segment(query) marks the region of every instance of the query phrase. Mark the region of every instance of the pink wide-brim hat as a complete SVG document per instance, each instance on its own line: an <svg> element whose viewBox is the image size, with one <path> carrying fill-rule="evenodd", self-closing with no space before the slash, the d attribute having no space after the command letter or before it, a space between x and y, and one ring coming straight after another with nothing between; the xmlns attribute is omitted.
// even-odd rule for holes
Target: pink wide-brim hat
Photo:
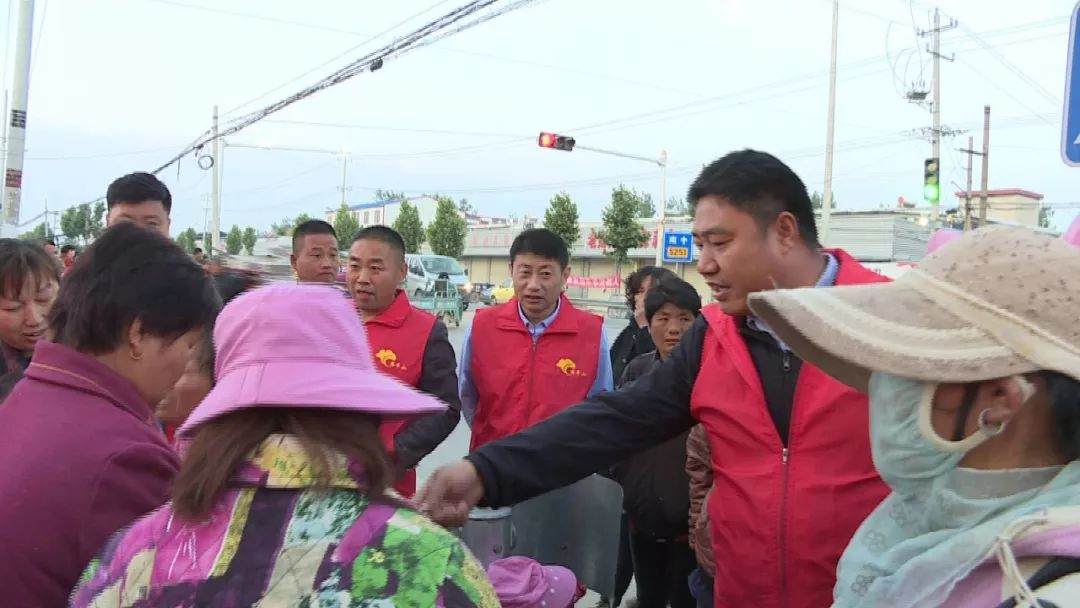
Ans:
<svg viewBox="0 0 1080 608"><path fill-rule="evenodd" d="M932 234L928 240L926 253L930 254L944 245L958 238L964 234L962 231L951 229L939 229Z"/></svg>
<svg viewBox="0 0 1080 608"><path fill-rule="evenodd" d="M275 284L244 293L228 304L218 317L214 331L214 342L216 353L215 386L178 430L180 436L189 437L200 425L229 413L255 407L291 407L361 412L387 418L399 418L444 411L447 406L435 398L376 371L363 325L354 306L330 286Z"/></svg>
<svg viewBox="0 0 1080 608"><path fill-rule="evenodd" d="M527 557L517 556L497 560L488 566L487 573L502 608L568 608L577 596L577 579L571 570L560 566L544 566Z"/></svg>
<svg viewBox="0 0 1080 608"><path fill-rule="evenodd" d="M1074 247L1080 247L1080 215L1078 215L1071 224L1061 238Z"/></svg>

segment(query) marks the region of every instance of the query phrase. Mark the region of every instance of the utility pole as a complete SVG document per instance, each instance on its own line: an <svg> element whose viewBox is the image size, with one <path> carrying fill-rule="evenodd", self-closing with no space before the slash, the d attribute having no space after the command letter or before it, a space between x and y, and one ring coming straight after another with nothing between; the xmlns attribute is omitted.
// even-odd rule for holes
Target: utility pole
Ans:
<svg viewBox="0 0 1080 608"><path fill-rule="evenodd" d="M931 35L931 48L927 50L933 56L933 97L931 106L932 112L932 158L938 159L939 167L941 160L940 150L941 136L941 81L940 60L944 58L948 61L954 61L955 55L946 57L941 54L940 41L940 33L958 27L958 22L952 18L945 26L941 26L940 11L935 7L933 19L933 28L929 31L922 31L917 34L921 36ZM936 227L939 217L939 202L932 203L931 224Z"/></svg>
<svg viewBox="0 0 1080 608"><path fill-rule="evenodd" d="M219 136L219 123L218 108L215 104L213 111L212 134L213 140L211 197L212 201L211 233L208 243L204 243L207 247L207 256L214 255L213 248L217 243L220 233L221 189L221 179L224 147Z"/></svg>
<svg viewBox="0 0 1080 608"><path fill-rule="evenodd" d="M837 56L838 32L839 0L834 0L833 7L831 57L829 80L827 131L823 202L821 220L821 245L827 245L829 241L830 220L832 203L832 187L834 132L836 95Z"/></svg>
<svg viewBox="0 0 1080 608"><path fill-rule="evenodd" d="M658 208L658 217L656 233L657 242L655 264L656 267L662 267L663 263L664 229L666 214L666 188L668 156L666 149L661 151L658 163L660 165L662 176L660 194L661 199Z"/></svg>
<svg viewBox="0 0 1080 608"><path fill-rule="evenodd" d="M342 157L343 164L342 171L341 200L341 205L346 205L347 179L348 154L343 152Z"/></svg>
<svg viewBox="0 0 1080 608"><path fill-rule="evenodd" d="M964 230L969 232L972 228L972 216L973 212L972 199L973 156L985 156L985 151L981 152L974 149L973 144L973 137L969 136L967 148L957 150L967 154L966 179L964 222Z"/></svg>
<svg viewBox="0 0 1080 608"><path fill-rule="evenodd" d="M979 216L979 224L981 228L986 225L988 206L988 180L989 158L990 114L991 110L989 105L984 106L984 123L982 153L982 165L981 188Z"/></svg>
<svg viewBox="0 0 1080 608"><path fill-rule="evenodd" d="M19 0L18 28L16 35L16 50L10 116L5 115L7 136L4 163L5 189L3 203L3 224L0 235L16 237L20 213L25 145L32 44L34 4L33 0Z"/></svg>

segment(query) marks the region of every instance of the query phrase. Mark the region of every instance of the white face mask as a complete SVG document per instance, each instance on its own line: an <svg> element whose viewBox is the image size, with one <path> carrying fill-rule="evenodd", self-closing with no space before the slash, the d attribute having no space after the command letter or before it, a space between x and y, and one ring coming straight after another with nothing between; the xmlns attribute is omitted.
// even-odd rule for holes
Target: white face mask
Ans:
<svg viewBox="0 0 1080 608"><path fill-rule="evenodd" d="M878 372L871 375L869 388L871 446L874 463L884 481L897 492L910 493L956 468L965 455L991 437L1001 432L1002 427L989 427L984 424L973 434L959 441L950 441L943 438L934 430L931 420L933 401L938 385ZM1034 386L1023 377L1016 376L1025 403L1034 394Z"/></svg>

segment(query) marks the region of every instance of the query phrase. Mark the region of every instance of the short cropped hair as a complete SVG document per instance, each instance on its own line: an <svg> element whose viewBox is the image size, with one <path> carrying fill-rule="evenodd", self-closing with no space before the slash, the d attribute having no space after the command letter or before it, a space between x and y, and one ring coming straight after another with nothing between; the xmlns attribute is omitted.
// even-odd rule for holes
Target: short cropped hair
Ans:
<svg viewBox="0 0 1080 608"><path fill-rule="evenodd" d="M144 332L167 339L174 339L192 330L210 327L222 303L210 278L198 264L170 239L136 224L124 222L107 229L80 257L79 261L64 278L58 295L48 317L57 342L83 353L97 355L113 352L126 341L126 332L133 322L140 319Z"/></svg>
<svg viewBox="0 0 1080 608"><path fill-rule="evenodd" d="M672 274L653 284L645 297L644 305L646 318L650 323L654 315L666 304L672 304L678 309L690 312L697 316L701 309L701 296L692 285Z"/></svg>
<svg viewBox="0 0 1080 608"><path fill-rule="evenodd" d="M629 274L624 281L624 293L628 309L633 312L635 308L635 301L636 295L641 289L646 279L650 279L653 286L661 279L666 276L676 276L673 272L663 267L651 266L645 266Z"/></svg>
<svg viewBox="0 0 1080 608"><path fill-rule="evenodd" d="M518 254L532 254L540 257L557 261L560 267L565 269L569 264L569 251L564 240L552 231L542 228L533 228L521 232L512 243L510 251L511 265Z"/></svg>
<svg viewBox="0 0 1080 608"><path fill-rule="evenodd" d="M337 235L335 230L331 224L322 220L314 219L303 222L294 228L292 239L292 249L294 254L300 253L301 245L304 238L309 235L324 234L328 234L332 236L336 239Z"/></svg>
<svg viewBox="0 0 1080 608"><path fill-rule="evenodd" d="M116 204L137 204L149 201L161 201L167 215L171 213L172 201L171 193L165 184L152 174L144 172L135 172L118 178L109 185L106 196L107 208L111 210Z"/></svg>
<svg viewBox="0 0 1080 608"><path fill-rule="evenodd" d="M397 231L390 227L383 225L375 225L364 228L357 232L352 241L354 243L361 240L373 240L385 243L398 252L403 260L406 252L405 241Z"/></svg>

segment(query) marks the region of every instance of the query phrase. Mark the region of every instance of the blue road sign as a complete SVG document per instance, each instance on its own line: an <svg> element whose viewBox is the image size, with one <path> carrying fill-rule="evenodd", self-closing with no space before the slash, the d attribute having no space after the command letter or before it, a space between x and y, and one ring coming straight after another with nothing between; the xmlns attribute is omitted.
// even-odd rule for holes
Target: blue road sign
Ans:
<svg viewBox="0 0 1080 608"><path fill-rule="evenodd" d="M1080 3L1078 3L1072 13L1072 23L1070 31L1063 116L1062 139L1062 156L1065 163L1071 166L1080 166L1080 56L1080 40L1077 35L1078 21L1080 17Z"/></svg>
<svg viewBox="0 0 1080 608"><path fill-rule="evenodd" d="M664 262L673 263L689 263L693 261L693 241L691 233L687 232L665 232L664 235L662 258Z"/></svg>

